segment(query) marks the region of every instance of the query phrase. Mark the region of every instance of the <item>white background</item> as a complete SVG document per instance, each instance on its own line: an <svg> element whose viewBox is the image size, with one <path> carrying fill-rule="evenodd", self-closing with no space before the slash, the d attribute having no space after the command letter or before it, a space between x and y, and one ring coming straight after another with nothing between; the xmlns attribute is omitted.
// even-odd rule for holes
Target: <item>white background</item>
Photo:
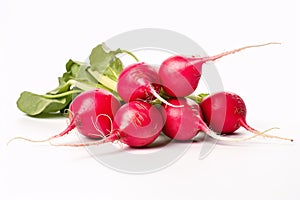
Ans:
<svg viewBox="0 0 300 200"><path fill-rule="evenodd" d="M222 0L193 1L187 0L176 3L176 1L90 1L69 1L5 0L0 3L1 104L0 154L0 199L63 199L183 199L299 199L300 162L299 93L299 32L299 3L295 0L262 1L258 0L250 1ZM216 63L222 78L225 89L237 93L243 97L248 107L248 122L260 130L275 126L282 128L272 134L295 138L294 144L280 141L259 139L239 144L217 145L210 155L203 160L198 160L201 143L196 143L174 164L158 172L144 175L133 175L116 172L100 164L88 155L85 149L52 147L45 144L35 144L18 141L6 147L6 141L15 136L24 136L42 138L61 131L66 126L66 119L61 118L41 119L29 118L16 109L16 101L21 91L26 90L38 93L43 93L55 87L68 59L85 60L93 47L117 34L134 29L148 27L170 29L183 34L200 44L209 55L245 45L273 41L283 42L282 44L250 50L224 58Z"/></svg>

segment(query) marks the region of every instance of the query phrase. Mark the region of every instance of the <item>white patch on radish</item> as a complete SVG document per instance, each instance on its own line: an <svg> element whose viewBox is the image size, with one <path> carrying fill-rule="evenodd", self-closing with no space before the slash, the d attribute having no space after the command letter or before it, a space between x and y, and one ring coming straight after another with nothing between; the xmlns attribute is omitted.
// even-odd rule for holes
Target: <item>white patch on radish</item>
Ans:
<svg viewBox="0 0 300 200"><path fill-rule="evenodd" d="M78 111L78 113L83 113L89 110L91 106L92 104L93 106L94 101L92 99L88 98L84 100L83 99L82 105Z"/></svg>

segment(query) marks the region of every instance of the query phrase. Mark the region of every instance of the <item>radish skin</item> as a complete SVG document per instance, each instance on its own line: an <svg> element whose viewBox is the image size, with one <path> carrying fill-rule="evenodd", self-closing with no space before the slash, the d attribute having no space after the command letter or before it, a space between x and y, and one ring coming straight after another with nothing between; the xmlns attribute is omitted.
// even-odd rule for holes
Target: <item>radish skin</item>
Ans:
<svg viewBox="0 0 300 200"><path fill-rule="evenodd" d="M78 132L87 137L97 139L102 138L106 136L110 133L111 127L111 122L114 118L114 116L117 111L121 106L121 104L113 94L103 89L93 89L95 90L86 91L76 96L70 105L69 109L70 115L69 114L70 123L65 130L58 134L43 140L34 140L22 137L16 137L10 140L8 143L16 139L21 139L26 140L32 142L44 142L49 141L53 139L61 137L67 134L71 131L76 128Z"/></svg>
<svg viewBox="0 0 300 200"><path fill-rule="evenodd" d="M265 132L272 130L270 129L252 136L246 136L242 138L231 138L219 135L215 132L210 129L202 119L202 112L198 103L188 98L184 97L180 97L178 98L172 98L168 100L170 104L177 105L184 105L181 107L171 107L167 105L164 105L162 110L163 116L165 123L163 129L163 133L172 139L182 141L191 140L201 131L202 131L211 137L217 140L224 141L233 142L237 142L249 140L256 137L263 134L264 136Z"/></svg>
<svg viewBox="0 0 300 200"><path fill-rule="evenodd" d="M149 102L156 98L164 103L168 104L168 102L159 95L161 88L161 83L158 75L157 68L154 67L143 62L139 62L141 63L136 63L129 66L124 69L119 76L117 86L117 91L120 97L126 102L137 100L144 100ZM171 104L168 105L172 106Z"/></svg>
<svg viewBox="0 0 300 200"><path fill-rule="evenodd" d="M88 143L68 144L57 144L51 143L52 145L59 146L65 146L80 147L85 146L98 145L110 142L119 141L131 147L144 147L150 144L159 136L163 126L163 119L161 114L159 110L154 106L149 103L140 101L132 101L123 105L117 112L114 119L113 124L113 129L109 135L105 138L101 140L93 142Z"/></svg>
<svg viewBox="0 0 300 200"><path fill-rule="evenodd" d="M202 73L202 65L210 61L214 61L228 55L236 53L249 48L260 47L273 44L281 44L276 42L271 42L269 43L247 46L229 51L224 52L214 56L209 56L200 58L198 57L187 57L178 55L172 56L163 61L159 69L158 73L164 90L167 95L174 97L184 97L189 95L193 93L196 89L199 83Z"/></svg>
<svg viewBox="0 0 300 200"><path fill-rule="evenodd" d="M225 134L234 132L241 127L242 127L251 132L255 134L259 134L261 133L247 124L246 119L247 109L244 101L241 97L234 93L228 92L218 92L208 96L204 98L200 104L200 106L203 112L204 120L209 127L213 130L217 132ZM271 135L264 134L263 137L275 138L285 140L293 141L293 139L287 138Z"/></svg>

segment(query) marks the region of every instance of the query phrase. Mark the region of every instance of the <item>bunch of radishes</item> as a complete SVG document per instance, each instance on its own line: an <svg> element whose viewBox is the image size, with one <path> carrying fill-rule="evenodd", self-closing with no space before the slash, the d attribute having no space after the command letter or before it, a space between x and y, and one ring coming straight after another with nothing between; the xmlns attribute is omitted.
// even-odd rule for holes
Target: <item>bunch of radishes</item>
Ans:
<svg viewBox="0 0 300 200"><path fill-rule="evenodd" d="M260 135L266 137L270 137L289 140L293 139L284 138L265 134L266 131L260 132L250 127L246 122L246 107L243 99L236 94L228 92L221 92L209 95L205 97L199 103L189 96L193 94L199 83L203 64L209 61L213 61L227 55L249 48L268 45L273 43L267 43L265 44L248 46L219 54L215 56L198 58L196 57L186 57L177 55L168 58L158 67L152 66L146 63L142 62L135 63L123 69L118 78L116 91L122 101L118 100L112 93L103 89L96 89L83 92L76 97L71 103L69 109L70 124L64 131L59 134L42 141L48 141L62 136L68 133L75 128L82 134L90 138L99 139L90 143L68 144L54 144L61 146L83 146L94 145L118 140L132 147L143 147L148 145L155 141L159 136L162 133L175 140L191 140L201 131L218 140L231 141L237 141L246 140ZM241 127L241 126L255 134L242 138L231 138L221 134L232 133Z"/></svg>

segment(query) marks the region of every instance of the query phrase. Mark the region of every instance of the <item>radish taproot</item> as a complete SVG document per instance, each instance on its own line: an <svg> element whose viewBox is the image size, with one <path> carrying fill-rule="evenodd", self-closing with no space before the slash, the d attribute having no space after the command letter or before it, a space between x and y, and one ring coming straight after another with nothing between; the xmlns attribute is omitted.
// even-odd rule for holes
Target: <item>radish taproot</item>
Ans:
<svg viewBox="0 0 300 200"><path fill-rule="evenodd" d="M119 141L131 147L144 147L152 143L159 136L163 126L163 119L161 114L159 110L153 105L149 103L140 101L131 101L121 106L121 107L117 112L113 121L113 127L109 135L105 138L101 140L93 142L86 143L68 144L50 144L57 146L71 146L75 147L86 146L97 145L109 142Z"/></svg>
<svg viewBox="0 0 300 200"><path fill-rule="evenodd" d="M260 132L248 125L246 121L246 115L247 111L246 106L244 101L241 97L234 93L228 92L218 92L208 96L204 98L200 104L201 109L203 113L204 120L209 127L213 130L217 132L226 134L227 133L232 133L241 127L243 127L247 130L251 132L256 134L260 134ZM264 137L274 138L293 141L293 139L285 138L277 136L264 134Z"/></svg>
<svg viewBox="0 0 300 200"><path fill-rule="evenodd" d="M159 95L161 88L161 83L158 74L158 69L155 67L150 65L143 62L139 62L141 63L136 63L129 66L123 69L118 78L117 91L120 97L126 102L137 100L141 100L150 101L156 98L159 100L168 104L168 102Z"/></svg>
<svg viewBox="0 0 300 200"><path fill-rule="evenodd" d="M33 142L43 142L51 140L65 135L75 128L83 135L88 137L97 139L102 138L109 134L111 129L111 122L114 118L114 116L117 111L121 106L121 104L117 98L111 93L101 88L83 92L74 98L70 105L69 110L69 115L70 123L66 129L59 134L50 137L44 140L33 140L21 137L15 137L10 141L17 139L22 139L27 140Z"/></svg>
<svg viewBox="0 0 300 200"><path fill-rule="evenodd" d="M193 93L196 89L199 83L200 78L202 73L202 65L207 62L214 61L227 55L236 53L245 49L264 46L272 44L279 44L281 43L272 42L270 43L266 43L264 44L247 46L229 51L214 56L198 57L193 56L191 57L187 57L178 55L172 56L163 61L159 69L158 73L164 90L167 95L175 97L182 97L187 96Z"/></svg>
<svg viewBox="0 0 300 200"><path fill-rule="evenodd" d="M267 130L256 135L247 137L239 138L232 138L221 136L215 132L210 129L203 120L202 116L202 112L200 107L198 103L186 97L179 97L177 98L173 97L168 100L168 102L174 105L184 105L181 107L171 107L167 105L163 105L162 113L165 123L163 129L163 133L169 137L176 140L184 141L193 139L200 131L202 131L211 137L217 140L224 141L228 141L235 142L249 140L260 135L264 135Z"/></svg>

